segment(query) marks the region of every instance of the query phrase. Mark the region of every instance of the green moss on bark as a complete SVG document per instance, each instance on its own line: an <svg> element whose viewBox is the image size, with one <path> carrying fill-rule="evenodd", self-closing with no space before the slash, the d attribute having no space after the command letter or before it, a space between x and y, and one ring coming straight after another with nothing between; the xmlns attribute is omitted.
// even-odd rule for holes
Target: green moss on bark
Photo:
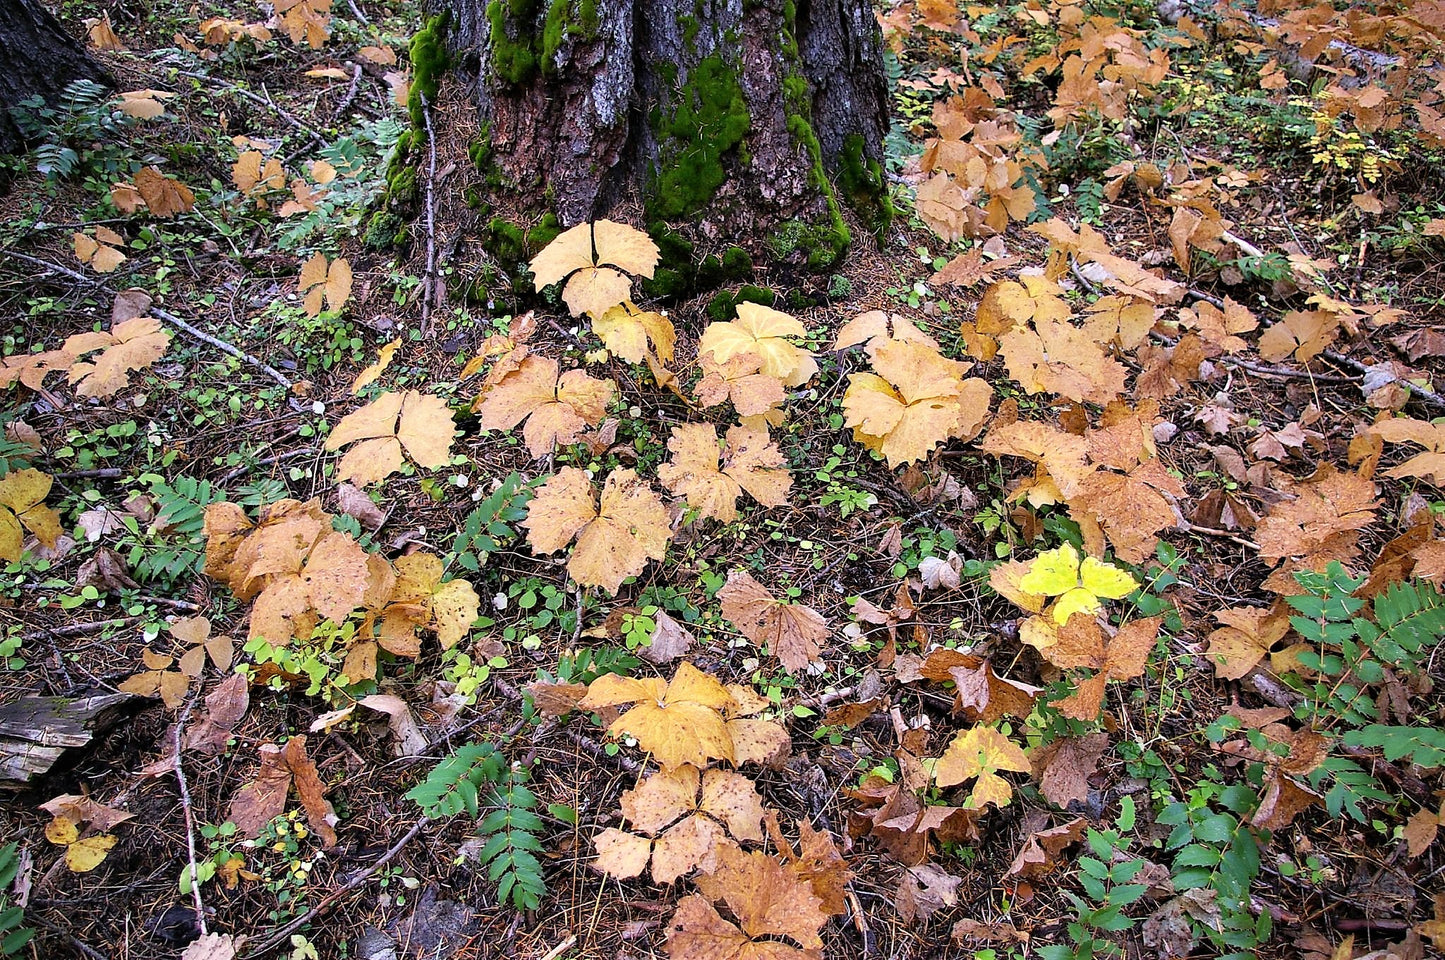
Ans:
<svg viewBox="0 0 1445 960"><path fill-rule="evenodd" d="M837 178L838 187L844 198L857 212L876 237L881 237L887 229L895 213L882 168L878 161L866 155L864 140L860 134L854 133L845 137L840 169Z"/></svg>
<svg viewBox="0 0 1445 960"><path fill-rule="evenodd" d="M696 261L694 245L660 220L649 226L648 231L659 248L659 262L652 278L642 281L642 290L649 297L668 300L682 298L749 277L753 269L752 259L746 251L736 246L727 248L721 257L710 254Z"/></svg>
<svg viewBox="0 0 1445 960"><path fill-rule="evenodd" d="M669 109L655 107L650 118L663 155L649 190L648 212L652 219L675 220L688 217L704 208L727 178L723 158L741 147L752 122L735 68L716 53L698 62L690 72L687 83L679 90Z"/></svg>
<svg viewBox="0 0 1445 960"><path fill-rule="evenodd" d="M514 85L524 84L537 74L539 67L537 43L533 26L538 10L538 0L490 0L485 10L490 27L489 38L493 72L500 79Z"/></svg>
<svg viewBox="0 0 1445 960"><path fill-rule="evenodd" d="M427 103L434 103L437 97L440 78L450 64L445 45L445 34L449 17L444 13L429 19L424 27L412 39L409 55L413 73L408 106L414 128L423 128L422 102L424 97Z"/></svg>

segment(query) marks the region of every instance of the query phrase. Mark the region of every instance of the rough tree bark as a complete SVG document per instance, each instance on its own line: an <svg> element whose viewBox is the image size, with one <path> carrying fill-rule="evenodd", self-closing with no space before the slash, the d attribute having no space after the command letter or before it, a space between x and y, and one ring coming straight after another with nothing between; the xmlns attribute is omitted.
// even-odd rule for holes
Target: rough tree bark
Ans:
<svg viewBox="0 0 1445 960"><path fill-rule="evenodd" d="M869 229L881 230L891 212L881 170L881 143L888 124L888 94L882 66L880 33L869 0L442 0L451 65L474 88L487 143L473 155L487 165L494 196L553 211L563 226L605 215L622 200L641 199L650 230L666 223L692 237L742 245L752 253L822 268L832 265L850 241L838 201L854 206Z"/></svg>
<svg viewBox="0 0 1445 960"><path fill-rule="evenodd" d="M24 146L21 134L9 111L21 101L37 95L51 99L76 79L86 79L109 86L111 82L105 71L88 54L83 46L67 33L51 13L37 0L0 0L0 102L0 153L16 153Z"/></svg>

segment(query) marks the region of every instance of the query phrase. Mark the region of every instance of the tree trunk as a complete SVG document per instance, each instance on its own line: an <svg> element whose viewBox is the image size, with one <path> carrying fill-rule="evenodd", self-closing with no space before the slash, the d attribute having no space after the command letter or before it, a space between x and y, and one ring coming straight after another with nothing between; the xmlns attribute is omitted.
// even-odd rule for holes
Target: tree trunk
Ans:
<svg viewBox="0 0 1445 960"><path fill-rule="evenodd" d="M11 109L24 100L38 95L50 100L62 92L68 84L78 79L86 79L108 86L112 83L105 71L88 54L83 46L67 33L51 13L37 0L0 0L0 102L0 153L16 153L23 147L23 138L10 113Z"/></svg>
<svg viewBox="0 0 1445 960"><path fill-rule="evenodd" d="M606 215L622 201L641 200L648 227L656 233L666 222L694 239L742 245L752 254L825 268L836 260L851 239L837 205L840 197L856 207L868 228L881 230L890 212L881 167L881 143L888 124L888 95L882 68L880 35L869 0L441 0L449 16L447 43L455 67L474 88L488 144L477 152L487 165L494 203L552 210L564 226Z"/></svg>

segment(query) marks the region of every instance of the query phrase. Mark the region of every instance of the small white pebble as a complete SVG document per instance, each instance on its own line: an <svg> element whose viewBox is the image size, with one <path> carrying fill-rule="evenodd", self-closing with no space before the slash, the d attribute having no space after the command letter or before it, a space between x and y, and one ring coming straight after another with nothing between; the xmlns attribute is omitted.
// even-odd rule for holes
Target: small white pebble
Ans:
<svg viewBox="0 0 1445 960"><path fill-rule="evenodd" d="M326 410L326 406L324 402L318 400L313 402L311 408L314 415L323 415Z"/></svg>

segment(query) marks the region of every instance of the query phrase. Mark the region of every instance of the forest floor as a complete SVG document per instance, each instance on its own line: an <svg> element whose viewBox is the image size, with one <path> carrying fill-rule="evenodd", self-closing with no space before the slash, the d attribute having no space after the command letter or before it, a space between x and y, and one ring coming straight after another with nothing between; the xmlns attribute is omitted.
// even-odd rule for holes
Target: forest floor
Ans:
<svg viewBox="0 0 1445 960"><path fill-rule="evenodd" d="M645 317L575 318L557 293L510 285L557 231L501 236L469 199L484 180L467 152L480 132L464 93L446 76L426 110L409 92L421 12L374 1L197 7L67 0L62 10L127 94L82 89L28 116L38 149L0 170L0 310L6 312L0 394L0 754L16 779L15 717L41 703L64 714L94 695L115 700L49 770L12 785L0 810L6 931L34 931L16 955L51 958L730 957L1426 957L1445 945L1445 718L1442 714L1445 436L1445 192L1445 6L1232 6L1164 22L1151 4L916 2L881 11L896 116L884 167L898 213L877 244L859 226L847 257L820 276L769 275L665 304L632 288ZM623 232L615 263L645 276L648 256Z"/></svg>

